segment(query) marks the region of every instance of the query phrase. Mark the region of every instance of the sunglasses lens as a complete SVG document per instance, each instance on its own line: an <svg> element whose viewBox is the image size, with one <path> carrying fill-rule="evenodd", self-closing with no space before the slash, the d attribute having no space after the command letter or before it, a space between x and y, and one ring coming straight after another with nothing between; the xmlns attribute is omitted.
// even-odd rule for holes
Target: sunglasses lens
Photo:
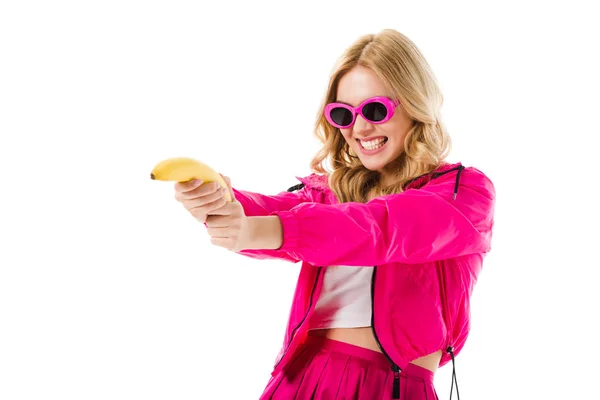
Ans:
<svg viewBox="0 0 600 400"><path fill-rule="evenodd" d="M333 121L337 124L343 126L347 126L351 124L353 119L352 113L348 110L344 108L340 107L335 107L330 112L330 116Z"/></svg>
<svg viewBox="0 0 600 400"><path fill-rule="evenodd" d="M375 122L382 121L387 115L387 109L385 105L379 102L374 102L367 104L363 107L362 111L365 117L369 120Z"/></svg>

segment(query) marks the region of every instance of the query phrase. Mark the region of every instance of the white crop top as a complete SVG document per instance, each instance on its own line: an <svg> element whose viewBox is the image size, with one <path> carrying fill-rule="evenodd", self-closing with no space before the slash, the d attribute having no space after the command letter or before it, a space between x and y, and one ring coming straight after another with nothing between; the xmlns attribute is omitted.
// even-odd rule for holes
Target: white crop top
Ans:
<svg viewBox="0 0 600 400"><path fill-rule="evenodd" d="M308 323L308 329L371 327L371 279L374 267L352 266L330 266L325 268L322 289L314 311Z"/></svg>

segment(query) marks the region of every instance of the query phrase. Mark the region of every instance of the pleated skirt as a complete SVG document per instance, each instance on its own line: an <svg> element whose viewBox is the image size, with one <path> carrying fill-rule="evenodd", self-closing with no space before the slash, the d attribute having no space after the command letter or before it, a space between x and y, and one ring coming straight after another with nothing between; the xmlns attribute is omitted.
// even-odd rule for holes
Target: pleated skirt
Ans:
<svg viewBox="0 0 600 400"><path fill-rule="evenodd" d="M394 374L386 357L381 353L350 344L316 336L308 336L307 341L297 349L288 366L271 378L259 400L392 400L392 394ZM434 374L428 369L409 363L400 373L400 400L438 400L433 382Z"/></svg>

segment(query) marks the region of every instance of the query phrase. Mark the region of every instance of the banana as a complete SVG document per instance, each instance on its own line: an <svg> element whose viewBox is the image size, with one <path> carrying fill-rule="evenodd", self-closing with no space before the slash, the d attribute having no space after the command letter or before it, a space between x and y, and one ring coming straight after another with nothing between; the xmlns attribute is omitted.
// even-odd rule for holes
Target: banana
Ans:
<svg viewBox="0 0 600 400"><path fill-rule="evenodd" d="M221 187L228 188L227 184L220 174L206 164L192 158L186 157L174 157L162 161L156 164L149 177L154 180L185 182L195 179L199 179L206 183L215 181L219 183ZM228 203L232 201L231 192L227 191L224 196Z"/></svg>

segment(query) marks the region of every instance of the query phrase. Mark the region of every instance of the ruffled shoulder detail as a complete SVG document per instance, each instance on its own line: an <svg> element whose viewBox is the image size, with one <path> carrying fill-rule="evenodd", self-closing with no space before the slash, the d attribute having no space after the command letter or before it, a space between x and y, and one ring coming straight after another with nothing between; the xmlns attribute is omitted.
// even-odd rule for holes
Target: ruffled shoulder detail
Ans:
<svg viewBox="0 0 600 400"><path fill-rule="evenodd" d="M307 187L315 188L317 189L324 190L329 189L328 176L314 173L310 175L305 177L299 177L297 176L295 177Z"/></svg>
<svg viewBox="0 0 600 400"><path fill-rule="evenodd" d="M464 168L460 162L456 163L443 163L433 171L420 176L406 183L403 190L405 190L413 188L418 189L422 187L434 179L446 173L457 169L462 170ZM324 192L330 192L328 180L328 175L314 173L303 177L295 176L301 183L290 188L288 191L298 190L304 186L308 188L315 189ZM457 187L458 185L458 180L460 176L460 170L457 179Z"/></svg>

